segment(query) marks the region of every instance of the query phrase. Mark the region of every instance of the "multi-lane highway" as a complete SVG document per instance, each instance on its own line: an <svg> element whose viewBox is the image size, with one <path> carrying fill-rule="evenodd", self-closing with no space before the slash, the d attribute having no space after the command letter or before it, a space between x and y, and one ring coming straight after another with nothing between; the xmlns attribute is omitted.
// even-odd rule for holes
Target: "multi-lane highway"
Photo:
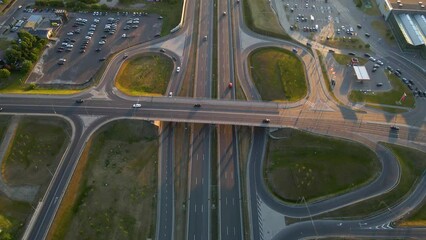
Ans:
<svg viewBox="0 0 426 240"><path fill-rule="evenodd" d="M424 104L419 103L415 110L396 118L392 115L363 111L355 111L335 104L325 87L317 56L296 44L252 33L244 26L242 18L242 6L236 2L219 0L217 8L218 12L213 12L213 1L201 1L198 14L197 37L193 35L195 4L187 4L185 23L179 33L126 49L112 58L98 86L78 96L87 99L83 104L76 104L70 97L48 96L24 96L2 95L0 102L4 114L54 114L68 117L73 124L73 140L57 171L37 213L26 239L44 239L60 202L55 200L63 195L86 141L97 127L109 120L116 118L133 118L171 122L186 122L193 123L191 127L186 232L187 239L212 239L211 226L216 223L219 227L219 238L224 239L242 239L243 228L237 145L237 134L232 125L271 127L295 127L324 134L354 139L362 142L377 150L384 170L372 184L329 200L309 205L309 213L306 206L291 206L278 201L266 190L261 174L262 164L267 138L266 128L255 128L248 169L248 190L251 239L263 239L257 211L260 199L272 209L287 216L305 217L309 214L317 214L351 204L379 194L390 189L396 184L399 171L395 161L388 151L375 145L377 141L395 142L402 145L423 149L426 144L426 129L423 124L426 113ZM123 61L124 54L131 56L145 52L156 51L174 39L182 39L184 49L165 48L165 54L176 59L174 67L181 66L181 73L174 72L168 90L177 95L182 86L184 73L188 68L189 48L195 38L196 52L194 90L193 99L175 97L171 98L140 97L136 99L117 92L113 84L115 76ZM259 99L259 94L250 78L247 57L251 50L265 46L275 46L289 49L297 47L298 56L304 63L309 89L307 99L294 103L275 103L234 101L237 79L248 100ZM292 239L328 236L358 236L384 238L422 237L426 234L424 229L390 229L389 222L398 219L423 201L426 178L422 178L414 192L403 202L393 209L378 216L360 221L317 221L297 223L283 228L275 239ZM159 170L157 239L173 239L174 214L173 161L173 123L163 123L161 130L161 137ZM218 14L218 79L217 94L220 100L210 100L212 88L213 14ZM211 222L210 182L212 161L218 161L219 213L219 222ZM218 159L211 159L211 133L216 129L218 134ZM398 136L391 132L388 126L395 124L401 127ZM403 60L391 54L402 66L411 69ZM136 100L143 106L137 109L130 108ZM93 118L89 123L84 123L81 116ZM262 121L267 117L272 121L267 124ZM417 70L416 76L423 77ZM227 87L231 81L233 88ZM218 125L214 129L211 124Z"/></svg>
<svg viewBox="0 0 426 240"><path fill-rule="evenodd" d="M219 125L217 128L218 142L218 165L218 205L219 219L218 217L219 235L220 239L243 239L241 195L240 184L240 175L237 150L238 146L237 138L237 133L234 126L230 125ZM217 45L218 65L217 73L218 79L217 94L219 99L224 99L228 100L235 99L235 90L236 82L234 78L234 46L232 30L233 2L229 0L219 0L217 9L218 41Z"/></svg>
<svg viewBox="0 0 426 240"><path fill-rule="evenodd" d="M189 182L188 183L188 200L187 239L204 239L209 240L211 237L211 218L210 214L211 210L211 194L210 190L211 184L211 127L208 123L203 125L197 124L193 124L191 134ZM212 21L213 1L201 1L199 11L198 33L196 55L196 63L194 85L194 97L211 98L212 58L212 41L213 25ZM195 103L200 105L192 106L197 112L199 108L205 108L201 103Z"/></svg>

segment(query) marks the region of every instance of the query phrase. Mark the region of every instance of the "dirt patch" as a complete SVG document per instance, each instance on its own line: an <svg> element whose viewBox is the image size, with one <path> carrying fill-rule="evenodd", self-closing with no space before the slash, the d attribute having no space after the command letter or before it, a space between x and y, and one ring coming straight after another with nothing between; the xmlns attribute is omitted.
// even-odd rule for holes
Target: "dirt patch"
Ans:
<svg viewBox="0 0 426 240"><path fill-rule="evenodd" d="M78 165L57 215L54 225L49 233L48 239L142 239L153 238L155 233L156 210L158 140L158 129L149 123L140 121L126 120L109 123L94 135L92 142L85 151Z"/></svg>

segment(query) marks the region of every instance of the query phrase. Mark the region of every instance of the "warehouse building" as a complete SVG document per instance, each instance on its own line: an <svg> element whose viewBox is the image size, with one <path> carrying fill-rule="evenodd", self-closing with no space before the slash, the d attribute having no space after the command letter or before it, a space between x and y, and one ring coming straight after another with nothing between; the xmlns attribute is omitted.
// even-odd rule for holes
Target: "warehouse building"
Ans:
<svg viewBox="0 0 426 240"><path fill-rule="evenodd" d="M390 26L399 45L404 51L418 52L422 57L426 59L426 9L425 5L422 1L414 0L376 0L379 8L386 21Z"/></svg>

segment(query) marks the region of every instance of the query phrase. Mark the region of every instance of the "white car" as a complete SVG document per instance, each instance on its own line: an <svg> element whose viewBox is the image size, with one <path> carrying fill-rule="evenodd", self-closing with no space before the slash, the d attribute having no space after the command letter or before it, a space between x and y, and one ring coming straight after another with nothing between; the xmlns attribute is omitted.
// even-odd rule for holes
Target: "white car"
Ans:
<svg viewBox="0 0 426 240"><path fill-rule="evenodd" d="M369 60L373 62L377 61L376 60L374 57L370 57Z"/></svg>
<svg viewBox="0 0 426 240"><path fill-rule="evenodd" d="M86 39L90 40L91 38L91 36L85 36L85 40Z"/></svg>
<svg viewBox="0 0 426 240"><path fill-rule="evenodd" d="M135 108L141 108L141 104L137 103L138 104L133 104L132 107Z"/></svg>
<svg viewBox="0 0 426 240"><path fill-rule="evenodd" d="M95 23L99 23L100 21L100 19L99 18L95 18L94 21Z"/></svg>
<svg viewBox="0 0 426 240"><path fill-rule="evenodd" d="M176 72L178 72L179 73L181 69L182 68L178 67L176 68Z"/></svg>
<svg viewBox="0 0 426 240"><path fill-rule="evenodd" d="M107 42L103 40L98 43L101 45L103 45Z"/></svg>
<svg viewBox="0 0 426 240"><path fill-rule="evenodd" d="M75 34L72 32L68 32L67 35L69 36L73 36Z"/></svg>

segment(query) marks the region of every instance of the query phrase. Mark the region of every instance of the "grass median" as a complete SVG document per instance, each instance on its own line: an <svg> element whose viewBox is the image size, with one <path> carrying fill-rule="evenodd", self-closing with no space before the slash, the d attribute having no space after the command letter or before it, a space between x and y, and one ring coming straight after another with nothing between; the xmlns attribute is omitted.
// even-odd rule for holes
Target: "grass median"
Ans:
<svg viewBox="0 0 426 240"><path fill-rule="evenodd" d="M358 143L340 139L315 135L292 129L281 129L271 134L279 139L272 138L269 142L265 167L264 172L267 184L274 195L282 200L290 202L299 202L303 198L307 201L317 200L343 193L366 184L376 178L381 168L380 163L372 150Z"/></svg>
<svg viewBox="0 0 426 240"><path fill-rule="evenodd" d="M158 142L158 128L146 121L126 120L121 120L109 123L96 132L86 145L54 220L47 239L143 239L154 238L155 233L156 211L157 176Z"/></svg>
<svg viewBox="0 0 426 240"><path fill-rule="evenodd" d="M150 53L152 54L144 54L133 57L123 63L117 75L115 82L116 87L125 94L132 96L138 96L142 95L149 96L160 96L165 94L173 69L173 62L167 57L163 55Z"/></svg>
<svg viewBox="0 0 426 240"><path fill-rule="evenodd" d="M9 196L6 194L0 194L0 239L19 239L25 229L24 227L38 202L44 194L55 170L58 165L66 147L66 144L69 140L68 134L71 132L69 124L61 118L51 117L22 117L24 118L14 120L19 122L13 135L2 165L2 177L5 184L9 185L9 188L20 187L19 192L10 192L13 196ZM1 136L6 131L10 118L0 117L0 126ZM13 200L17 196L22 201Z"/></svg>
<svg viewBox="0 0 426 240"><path fill-rule="evenodd" d="M272 101L297 101L303 98L307 93L307 86L305 73L303 65L300 59L291 52L287 50L273 47L255 49L249 57L250 74L263 100Z"/></svg>
<svg viewBox="0 0 426 240"><path fill-rule="evenodd" d="M380 211L387 211L386 209L392 206L403 199L415 186L416 181L418 180L426 169L426 162L423 160L426 159L426 153L413 149L391 144L385 143L383 144L390 149L395 154L401 168L401 174L399 183L394 189L389 192L373 198L348 206L326 214L319 215L317 218L356 218L365 217Z"/></svg>
<svg viewBox="0 0 426 240"><path fill-rule="evenodd" d="M405 107L412 108L414 107L415 99L410 89L397 77L393 74L386 70L385 69L385 73L389 80L392 86L392 90L384 92L371 92L355 91L351 91L349 96L349 100L353 102L361 102L384 105L385 106L372 105L370 106L380 109L391 112L398 112L402 110L397 107ZM405 92L407 97L400 105L399 101ZM392 105L398 108L391 108Z"/></svg>

